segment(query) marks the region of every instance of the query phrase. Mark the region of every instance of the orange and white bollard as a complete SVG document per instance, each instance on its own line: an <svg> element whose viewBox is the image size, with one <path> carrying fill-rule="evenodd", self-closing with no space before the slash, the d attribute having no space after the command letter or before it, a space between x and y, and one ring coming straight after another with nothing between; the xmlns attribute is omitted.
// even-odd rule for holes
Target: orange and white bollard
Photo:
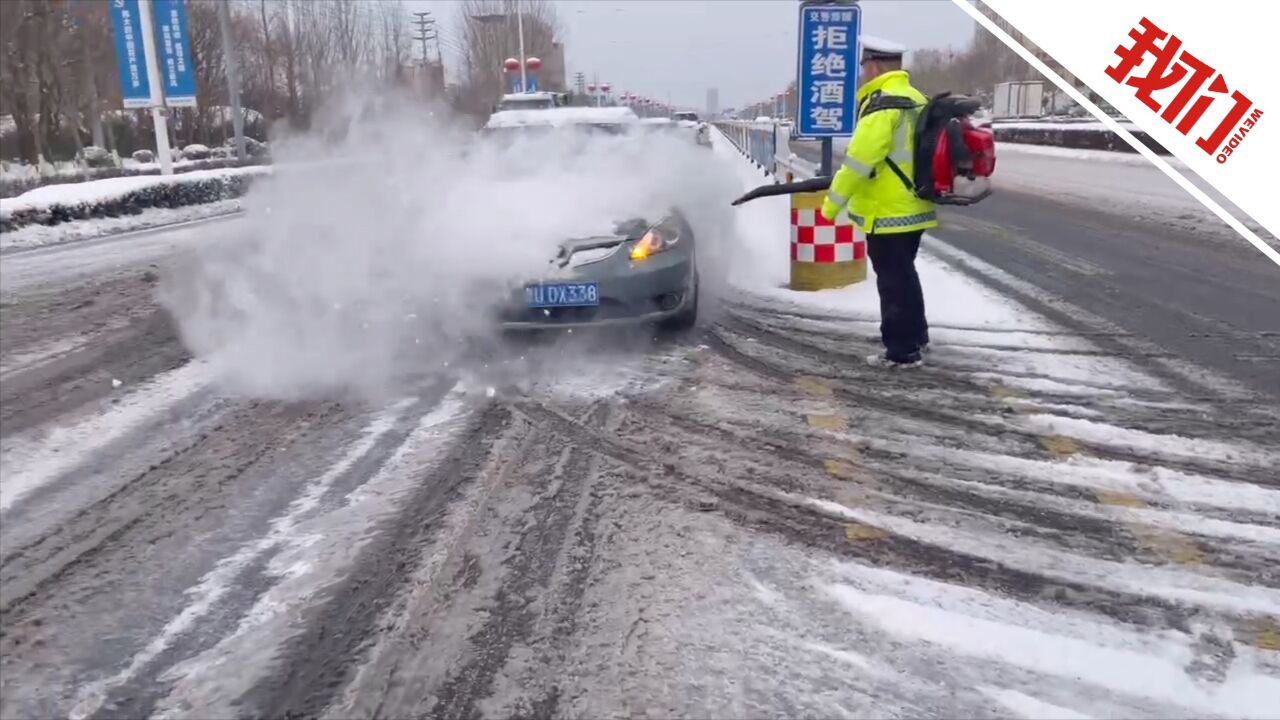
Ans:
<svg viewBox="0 0 1280 720"><path fill-rule="evenodd" d="M790 289L808 291L842 287L866 280L867 274L866 241L844 211L832 222L822 217L820 211L826 191L791 194L791 256Z"/></svg>

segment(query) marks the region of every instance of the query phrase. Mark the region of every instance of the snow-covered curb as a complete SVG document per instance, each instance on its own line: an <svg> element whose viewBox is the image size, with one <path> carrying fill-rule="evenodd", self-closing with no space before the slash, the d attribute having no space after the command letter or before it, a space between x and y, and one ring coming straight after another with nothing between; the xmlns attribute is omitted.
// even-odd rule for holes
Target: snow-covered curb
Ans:
<svg viewBox="0 0 1280 720"><path fill-rule="evenodd" d="M1152 164L1144 156L1134 153L1126 153L1104 150L1096 150L1024 143L1008 143L999 145L998 154L1015 153L1096 162L1118 163L1151 168ZM1185 163L1173 156L1165 157L1168 163L1176 168L1187 169Z"/></svg>
<svg viewBox="0 0 1280 720"><path fill-rule="evenodd" d="M997 142L1005 144L1029 144L1074 149L1132 153L1137 152L1122 137L1097 123L994 123L991 127ZM1157 153L1166 156L1171 154L1140 129L1133 128L1129 131L1140 141Z"/></svg>
<svg viewBox="0 0 1280 720"><path fill-rule="evenodd" d="M42 176L33 168L17 165L9 165L7 169L0 170L0 199L15 198L27 192L50 186L73 184L125 177L160 176L160 165L154 162L140 163L130 158L124 158L121 167L107 167L85 168L74 163L59 163L51 175ZM172 167L175 174L183 174L195 171L214 170L270 164L270 158L263 156L244 161L231 157L212 157L201 159L180 159L173 162Z"/></svg>
<svg viewBox="0 0 1280 720"><path fill-rule="evenodd" d="M120 177L74 184L51 185L35 189L14 198L0 200L0 231L9 233L31 224L54 225L74 220L118 217L137 214L151 208L175 208L221 201L241 197L254 179L271 174L272 170L268 165L197 171L167 177L155 176Z"/></svg>
<svg viewBox="0 0 1280 720"><path fill-rule="evenodd" d="M34 224L0 234L0 255L67 243L93 240L120 234L166 228L204 220L227 217L239 214L242 210L242 201L237 198L177 208L151 208L135 216L96 218L68 222L53 226Z"/></svg>

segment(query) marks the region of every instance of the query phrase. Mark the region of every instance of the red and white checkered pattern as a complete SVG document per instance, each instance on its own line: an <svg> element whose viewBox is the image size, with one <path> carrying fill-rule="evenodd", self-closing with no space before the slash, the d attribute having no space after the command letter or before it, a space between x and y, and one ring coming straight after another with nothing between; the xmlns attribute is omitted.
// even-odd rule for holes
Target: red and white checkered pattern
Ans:
<svg viewBox="0 0 1280 720"><path fill-rule="evenodd" d="M846 212L842 211L834 222L826 220L817 209L792 208L791 213L791 259L796 262L819 263L849 262L863 259L867 256L865 238L859 238Z"/></svg>

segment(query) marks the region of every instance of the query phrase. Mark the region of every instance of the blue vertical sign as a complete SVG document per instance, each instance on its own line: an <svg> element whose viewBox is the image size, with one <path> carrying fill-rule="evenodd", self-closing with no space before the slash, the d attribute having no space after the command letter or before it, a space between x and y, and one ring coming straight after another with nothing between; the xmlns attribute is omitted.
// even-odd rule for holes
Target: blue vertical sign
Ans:
<svg viewBox="0 0 1280 720"><path fill-rule="evenodd" d="M157 42L160 72L164 80L163 88L166 104L171 107L196 107L196 88L195 69L192 62L186 0L153 0L154 20L157 32Z"/></svg>
<svg viewBox="0 0 1280 720"><path fill-rule="evenodd" d="M858 86L858 74L860 63L860 32L861 10L858 5L802 5L800 14L796 133L797 137L828 137L852 135L856 118L855 94Z"/></svg>
<svg viewBox="0 0 1280 720"><path fill-rule="evenodd" d="M124 108L132 109L149 107L151 103L151 95L147 64L145 58L142 40L141 19L138 0L110 0L110 11L113 24L119 75L121 79L121 91Z"/></svg>
<svg viewBox="0 0 1280 720"><path fill-rule="evenodd" d="M538 92L537 76L537 72L527 72L528 92Z"/></svg>

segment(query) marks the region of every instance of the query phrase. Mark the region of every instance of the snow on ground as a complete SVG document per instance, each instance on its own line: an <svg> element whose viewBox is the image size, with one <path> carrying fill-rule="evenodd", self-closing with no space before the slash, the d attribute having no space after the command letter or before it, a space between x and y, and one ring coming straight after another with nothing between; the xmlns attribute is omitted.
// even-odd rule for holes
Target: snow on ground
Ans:
<svg viewBox="0 0 1280 720"><path fill-rule="evenodd" d="M1143 157L1124 153L1061 149L1001 142L998 146L997 169L992 179L996 191L1036 194L1079 203L1084 206L1159 225L1180 227L1194 233L1214 233L1240 243L1239 236L1198 201ZM1167 158L1176 169L1233 215L1275 246L1277 240L1200 177L1174 158ZM1106 160L1105 171L1101 171L1098 163Z"/></svg>
<svg viewBox="0 0 1280 720"><path fill-rule="evenodd" d="M995 120L993 124L993 128L1063 130L1095 130L1101 132L1111 132L1110 128L1100 121L1083 119L1077 122L1054 121L1017 121ZM1131 131L1142 131L1139 127L1128 121L1118 121L1120 126Z"/></svg>
<svg viewBox="0 0 1280 720"><path fill-rule="evenodd" d="M62 223L52 226L38 224L25 226L13 231L0 234L0 254L26 249L101 238L124 233L162 228L236 213L242 210L242 201L237 198L212 203L173 208L153 208L145 210L139 214L112 218L93 218Z"/></svg>
<svg viewBox="0 0 1280 720"><path fill-rule="evenodd" d="M124 168L143 170L159 170L160 166L158 162L141 163L130 157L122 159L121 163ZM186 159L172 160L172 168L176 170L194 165L202 161Z"/></svg>
<svg viewBox="0 0 1280 720"><path fill-rule="evenodd" d="M785 195L752 201L736 208L742 253L730 277L737 286L774 303L805 306L839 314L878 321L879 310L874 271L867 262L867 280L844 288L812 292L795 292L788 289L790 240L790 197ZM930 323L978 328L992 327L1000 330L1045 331L1052 329L1048 324L990 290L968 279L922 249L918 264ZM746 160L722 137L717 137L716 151L737 166L745 190L773 181Z"/></svg>
<svg viewBox="0 0 1280 720"><path fill-rule="evenodd" d="M5 437L0 448L0 510L8 509L16 500L40 486L57 478L94 451L121 437L155 414L162 412L202 389L212 376L206 363L192 362L159 377L140 388L121 387L119 395L97 413L89 413L75 423L58 426L38 435L22 434Z"/></svg>
<svg viewBox="0 0 1280 720"><path fill-rule="evenodd" d="M1280 653L1275 639L1280 593L1266 570L1280 547L1280 494L1272 479L1280 454L1272 443L1236 437L1234 413L1205 398L1186 398L1152 377L1140 356L1116 356L960 274L948 263L960 254L934 237L922 248L919 264L935 347L917 376L847 369L848 377L797 382L805 401L783 398L773 406L727 387L701 405L745 418L762 437L782 437L788 413L806 418L844 451L825 462L828 475L852 481L786 499L848 524L852 543L881 548L864 552L876 561L833 561L823 568L813 554L802 560L753 554L752 578L742 584L779 631L844 670L854 688L880 698L901 697L901 706L887 713L883 703L862 714L944 715L1017 717L1273 717L1280 696ZM776 317L768 332L812 348L829 362L876 343L879 322L873 277L842 290L802 293L787 290L787 198L761 199L737 208L743 254L733 276L744 307L793 314ZM1189 619L1184 625L1123 620L1110 603L1130 604L1132 616L1142 615L1141 603ZM743 189L770 181L718 135L717 152L740 169ZM893 564L934 552L956 553L943 574ZM1032 579L973 585L975 575L957 565L1007 569ZM743 337L734 342L744 352L762 360L772 357L764 341ZM891 393L894 401L876 409L858 401ZM1086 162L1025 154L1032 162ZM804 452L837 454L815 441ZM1077 602L1081 596L1115 597L1115 601ZM928 486L931 492L903 494L900 488ZM1145 170L1117 163L1109 171ZM747 317L768 324L768 314Z"/></svg>
<svg viewBox="0 0 1280 720"><path fill-rule="evenodd" d="M283 514L272 519L268 532L219 560L197 585L187 590L188 603L119 674L82 687L71 718L85 718L100 710L109 690L131 679L207 615L215 611L218 600L236 589L237 576L250 564L268 558L268 575L276 580L245 613L231 633L212 646L169 670L165 678L175 683L171 698L205 707L218 707L214 714L233 714L229 702L250 688L257 674L238 671L231 682L243 682L243 687L230 688L225 675L217 682L208 682L208 676L225 667L256 668L265 676L282 640L290 636L296 613L332 580L333 570L353 561L362 547L374 537L373 525L393 510L417 479L445 457L444 448L471 407L460 394L450 393L433 409L418 418L407 417L417 398L405 397L373 413L361 433L323 474L309 480ZM398 424L412 422L410 431L391 456L382 461L371 479L337 508L325 507L321 501L330 488L355 466L376 456L375 448Z"/></svg>
<svg viewBox="0 0 1280 720"><path fill-rule="evenodd" d="M169 184L183 184L238 175L261 175L270 174L272 168L265 166L194 171L168 177L160 176L143 176L110 178L79 183L69 183L40 187L14 197L0 200L0 217L8 217L16 212L27 210L46 210L54 205L79 204L109 201L146 187Z"/></svg>

